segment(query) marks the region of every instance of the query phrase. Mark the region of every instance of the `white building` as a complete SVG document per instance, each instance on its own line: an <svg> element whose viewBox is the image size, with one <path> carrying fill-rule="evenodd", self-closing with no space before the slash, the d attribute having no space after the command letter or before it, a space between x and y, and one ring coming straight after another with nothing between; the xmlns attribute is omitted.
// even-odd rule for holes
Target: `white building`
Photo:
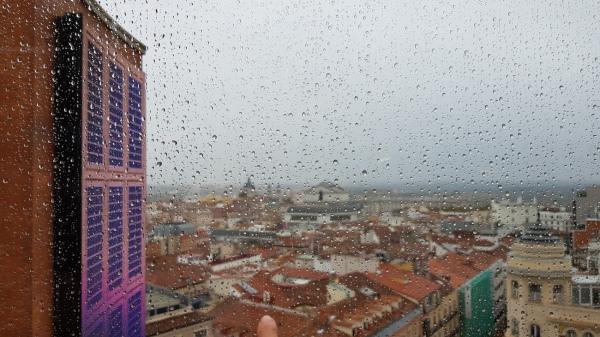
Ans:
<svg viewBox="0 0 600 337"><path fill-rule="evenodd" d="M548 207L540 209L539 213L540 221L541 225L554 230L564 232L569 230L571 226L572 218L572 213L567 211L564 207Z"/></svg>
<svg viewBox="0 0 600 337"><path fill-rule="evenodd" d="M361 215L361 211L364 206L360 203L350 201L350 194L335 184L323 182L304 191L296 195L295 200L295 205L289 207L284 214L284 221L290 226L292 231L304 231L313 230L321 225L330 223L349 222L357 221Z"/></svg>
<svg viewBox="0 0 600 337"><path fill-rule="evenodd" d="M289 207L284 215L284 221L289 224L294 226L293 230L312 230L318 227L318 225L339 222L353 222L359 219L362 209L362 205L358 203L345 202L343 203L313 203Z"/></svg>
<svg viewBox="0 0 600 337"><path fill-rule="evenodd" d="M535 197L532 202L524 202L520 196L516 201L504 199L499 201L492 200L491 205L491 213L490 218L493 223L498 223L499 225L512 230L521 229L527 224L535 223L537 220L537 203Z"/></svg>
<svg viewBox="0 0 600 337"><path fill-rule="evenodd" d="M260 265L262 261L262 258L260 254L255 255L244 255L218 261L214 261L210 263L211 272L221 272L225 270L236 268L240 267L245 265L252 264Z"/></svg>
<svg viewBox="0 0 600 337"><path fill-rule="evenodd" d="M392 227L406 226L410 226L411 224L407 219L407 218L404 213L399 212L395 212L391 211L393 212L383 212L380 217L380 222L388 225ZM369 214L371 214L370 211Z"/></svg>
<svg viewBox="0 0 600 337"><path fill-rule="evenodd" d="M293 265L295 268L312 269L320 272L331 273L335 274L339 276L355 272L366 272L377 273L380 262L376 257L359 255L339 255L335 254L327 258L319 258L318 256L308 255L301 255L296 258Z"/></svg>
<svg viewBox="0 0 600 337"><path fill-rule="evenodd" d="M335 274L339 275L343 275L355 272L364 272L376 273L378 269L380 262L377 258L373 257L358 256L350 255L332 255L330 258L331 265Z"/></svg>
<svg viewBox="0 0 600 337"><path fill-rule="evenodd" d="M304 203L325 202L347 202L351 199L349 193L337 185L329 182L323 182L315 186L309 188L300 193L296 194L294 202L300 204Z"/></svg>

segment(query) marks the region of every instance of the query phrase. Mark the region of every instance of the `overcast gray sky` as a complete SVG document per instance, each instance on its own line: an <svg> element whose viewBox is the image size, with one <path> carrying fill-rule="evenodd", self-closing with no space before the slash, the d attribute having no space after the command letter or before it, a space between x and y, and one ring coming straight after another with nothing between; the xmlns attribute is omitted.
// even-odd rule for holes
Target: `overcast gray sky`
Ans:
<svg viewBox="0 0 600 337"><path fill-rule="evenodd" d="M240 184L251 173L258 183L308 184L335 179L345 185L393 184L435 182L479 183L483 182L556 181L577 184L599 180L600 141L598 136L600 103L600 3L596 1L363 1L284 0L278 1L216 1L100 0L109 13L149 47L144 60L147 77L149 183L154 184Z"/></svg>

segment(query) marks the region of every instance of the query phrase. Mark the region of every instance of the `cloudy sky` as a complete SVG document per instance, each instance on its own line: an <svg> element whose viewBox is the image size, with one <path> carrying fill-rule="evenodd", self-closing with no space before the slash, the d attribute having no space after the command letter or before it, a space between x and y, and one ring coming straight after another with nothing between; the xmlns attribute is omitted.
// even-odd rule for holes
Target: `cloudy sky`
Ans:
<svg viewBox="0 0 600 337"><path fill-rule="evenodd" d="M600 43L600 5L599 1L483 1L404 1L324 0L239 1L101 0L107 11L150 48L144 60L147 77L149 183L154 184L240 184L251 174L258 183L311 184L324 180L336 180L342 184L397 186L447 182L464 184L538 182L580 184L599 181Z"/></svg>

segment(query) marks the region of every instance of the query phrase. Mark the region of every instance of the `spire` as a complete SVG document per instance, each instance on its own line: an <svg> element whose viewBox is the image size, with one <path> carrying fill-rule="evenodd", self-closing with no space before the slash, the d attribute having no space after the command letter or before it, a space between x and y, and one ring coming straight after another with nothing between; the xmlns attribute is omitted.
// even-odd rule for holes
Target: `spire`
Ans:
<svg viewBox="0 0 600 337"><path fill-rule="evenodd" d="M250 176L248 176L247 181L244 186L244 188L254 190L255 188L255 187L252 182Z"/></svg>
<svg viewBox="0 0 600 337"><path fill-rule="evenodd" d="M247 179L247 181L242 188L239 195L241 197L251 197L255 196L255 187L251 180L251 179L250 175Z"/></svg>

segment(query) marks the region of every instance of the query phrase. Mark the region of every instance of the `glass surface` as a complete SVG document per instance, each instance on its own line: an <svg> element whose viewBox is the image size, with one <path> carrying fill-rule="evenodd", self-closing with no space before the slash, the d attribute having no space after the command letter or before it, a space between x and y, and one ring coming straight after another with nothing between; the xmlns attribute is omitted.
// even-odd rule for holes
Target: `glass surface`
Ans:
<svg viewBox="0 0 600 337"><path fill-rule="evenodd" d="M2 118L0 150L1 298L4 308L0 336L99 336L274 337L276 324L278 337L387 337L600 336L600 169L600 98L600 3L596 1L433 1L285 0L256 1L78 0L28 1L6 0L0 4L0 111Z"/></svg>

